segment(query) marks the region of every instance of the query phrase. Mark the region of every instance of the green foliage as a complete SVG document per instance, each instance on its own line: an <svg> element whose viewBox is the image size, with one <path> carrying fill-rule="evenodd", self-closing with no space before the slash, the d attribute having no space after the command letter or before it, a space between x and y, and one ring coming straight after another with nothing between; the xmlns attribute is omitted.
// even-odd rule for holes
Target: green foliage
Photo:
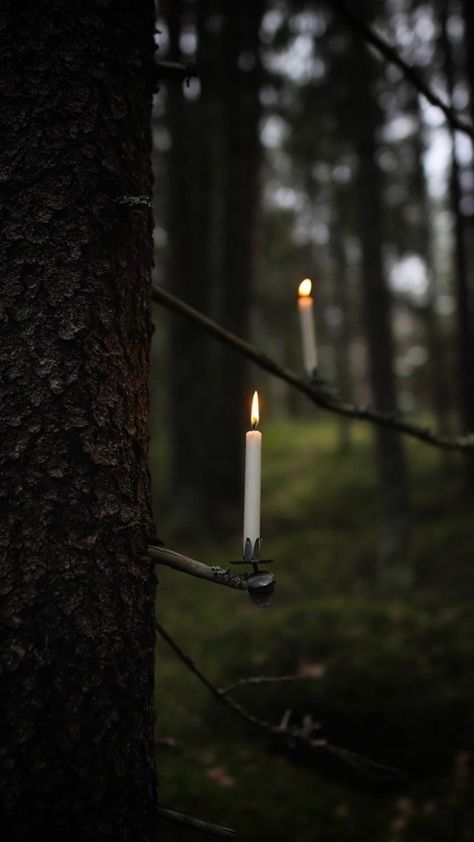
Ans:
<svg viewBox="0 0 474 842"><path fill-rule="evenodd" d="M337 425L298 422L265 427L264 447L263 532L266 553L276 559L277 595L274 605L264 611L253 608L244 594L193 580L167 569L160 570L159 614L163 623L217 685L226 686L245 676L295 674L300 680L286 684L242 687L235 697L256 713L276 723L287 709L296 725L309 713L330 741L387 764L396 765L407 773L407 782L392 791L310 766L308 758L281 752L218 705L161 641L157 651L157 688L160 712L159 737L173 736L183 745L179 754L163 746L159 751L162 804L218 823L238 827L242 840L378 842L471 840L474 828L469 762L473 739L473 694L471 657L474 641L473 582L470 559L474 527L458 481L458 461L444 461L437 452L421 445L410 445L414 523L414 559L419 576L415 593L405 602L377 595L374 583L376 489L369 434L361 425L354 425L350 451L339 450ZM159 531L170 545L212 564L236 557L241 537L235 535L218 548L207 534L179 541L163 522ZM188 832L163 828L161 839L191 839ZM176 528L177 511L169 515Z"/></svg>

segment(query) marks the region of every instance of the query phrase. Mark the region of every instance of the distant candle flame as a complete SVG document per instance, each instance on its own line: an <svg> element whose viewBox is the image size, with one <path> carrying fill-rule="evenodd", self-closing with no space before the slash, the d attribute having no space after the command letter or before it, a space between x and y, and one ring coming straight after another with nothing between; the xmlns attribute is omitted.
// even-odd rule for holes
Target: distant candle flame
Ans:
<svg viewBox="0 0 474 842"><path fill-rule="evenodd" d="M259 422L259 406L258 393L256 390L253 395L252 403L251 408L251 422L253 429L257 426Z"/></svg>
<svg viewBox="0 0 474 842"><path fill-rule="evenodd" d="M306 278L300 284L298 288L298 295L301 297L307 297L311 295L312 283L310 279Z"/></svg>

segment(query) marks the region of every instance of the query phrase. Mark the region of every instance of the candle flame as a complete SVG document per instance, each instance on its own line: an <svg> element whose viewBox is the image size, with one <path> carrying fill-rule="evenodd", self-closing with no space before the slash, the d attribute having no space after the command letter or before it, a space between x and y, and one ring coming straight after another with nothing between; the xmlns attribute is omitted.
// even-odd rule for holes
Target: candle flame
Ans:
<svg viewBox="0 0 474 842"><path fill-rule="evenodd" d="M259 422L259 406L258 393L256 390L253 395L252 403L251 408L251 422L253 429L257 426Z"/></svg>
<svg viewBox="0 0 474 842"><path fill-rule="evenodd" d="M298 288L298 295L301 297L310 297L312 288L312 283L310 279L306 277L300 284Z"/></svg>

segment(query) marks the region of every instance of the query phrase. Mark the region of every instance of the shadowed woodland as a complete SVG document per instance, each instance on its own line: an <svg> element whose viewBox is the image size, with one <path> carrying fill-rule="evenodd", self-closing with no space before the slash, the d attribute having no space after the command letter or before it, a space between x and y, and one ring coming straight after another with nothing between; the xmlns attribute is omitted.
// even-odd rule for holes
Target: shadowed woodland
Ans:
<svg viewBox="0 0 474 842"><path fill-rule="evenodd" d="M212 593L160 567L160 616L166 627L219 688L253 676L257 680L234 688L232 698L274 725L285 715L292 724L403 772L397 781L365 771L240 728L159 641L166 690L160 691L162 798L188 812L235 826L246 840L469 839L473 831L471 799L472 702L472 457L331 412L331 404L372 408L444 440L467 443L474 424L472 398L472 227L473 209L471 8L468 3L285 3L200 3L162 4L157 58L189 64L187 81L164 80L154 108L156 283L253 346L253 357L158 295L156 299L155 388L153 384L152 469L155 505L165 542L219 566L235 556L241 532L243 447L251 390L258 386L264 400L262 534L277 582L274 605L262 614L233 593ZM297 284L304 276L313 278L320 377L319 403L264 365L268 360L304 379L296 302ZM189 838L189 831L173 828L165 838ZM422 94L425 88L446 107L445 113ZM287 680L264 683L264 676L286 676Z"/></svg>
<svg viewBox="0 0 474 842"><path fill-rule="evenodd" d="M1 247L0 344L2 685L1 814L7 842L70 837L70 842L143 842L235 837L250 842L472 842L474 835L473 777L474 519L474 7L469 0L238 0L87 1L73 13L65 0L27 10L9 0L0 11L1 203L4 228ZM259 391L262 441L261 537L276 587L267 608L254 604L248 567L231 565L241 557L246 433L253 390ZM318 371L304 369L297 289L304 277L312 281Z"/></svg>

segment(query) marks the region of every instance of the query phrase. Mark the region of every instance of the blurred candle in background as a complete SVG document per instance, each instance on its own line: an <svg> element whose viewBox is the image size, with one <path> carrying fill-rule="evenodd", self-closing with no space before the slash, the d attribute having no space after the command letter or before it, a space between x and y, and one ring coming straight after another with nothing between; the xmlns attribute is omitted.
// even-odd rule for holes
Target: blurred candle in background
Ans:
<svg viewBox="0 0 474 842"><path fill-rule="evenodd" d="M298 290L298 307L300 320L304 368L307 374L311 375L317 369L318 363L315 331L314 310L314 301L311 295L312 283L310 279L304 279L300 284Z"/></svg>

